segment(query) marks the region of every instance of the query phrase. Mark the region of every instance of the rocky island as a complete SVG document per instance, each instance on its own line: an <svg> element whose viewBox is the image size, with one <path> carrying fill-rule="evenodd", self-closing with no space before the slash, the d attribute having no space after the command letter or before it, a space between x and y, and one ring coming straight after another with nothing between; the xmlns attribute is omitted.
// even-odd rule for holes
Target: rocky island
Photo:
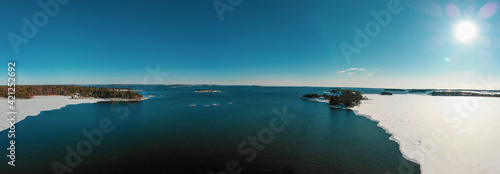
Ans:
<svg viewBox="0 0 500 174"><path fill-rule="evenodd" d="M199 89L201 90L197 90L193 92L198 93L218 93L223 91L215 90L203 89Z"/></svg>
<svg viewBox="0 0 500 174"><path fill-rule="evenodd" d="M381 95L394 95L392 93L384 91L385 92L381 92Z"/></svg>
<svg viewBox="0 0 500 174"><path fill-rule="evenodd" d="M302 96L301 99L310 101L325 102L329 103L329 104L331 108L342 109L349 109L354 107L360 104L362 99L363 100L367 100L367 98L363 96L361 92L353 90L341 89L336 89L332 90L326 92L331 94L332 95L326 94L307 94Z"/></svg>
<svg viewBox="0 0 500 174"><path fill-rule="evenodd" d="M393 91L404 92L407 90L403 89L383 89L386 91Z"/></svg>

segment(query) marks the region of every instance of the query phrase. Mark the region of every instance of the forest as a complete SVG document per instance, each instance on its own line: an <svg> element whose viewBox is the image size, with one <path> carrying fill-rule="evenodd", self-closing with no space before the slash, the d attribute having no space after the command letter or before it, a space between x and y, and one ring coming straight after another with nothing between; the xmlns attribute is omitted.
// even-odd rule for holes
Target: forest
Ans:
<svg viewBox="0 0 500 174"><path fill-rule="evenodd" d="M471 92L453 91L434 91L428 95L437 96L468 96L485 97L500 97L500 94L484 94L475 92Z"/></svg>
<svg viewBox="0 0 500 174"><path fill-rule="evenodd" d="M301 97L306 98L317 98L324 97L325 100L330 100L332 96L332 95L323 94L319 94L313 93L315 94L306 94Z"/></svg>
<svg viewBox="0 0 500 174"><path fill-rule="evenodd" d="M306 94L301 97L306 98L316 98L323 97L326 99L324 100L329 100L329 104L335 106L339 105L343 105L346 107L353 107L359 105L361 102L361 100L367 100L367 98L363 96L361 92L353 90L343 89L334 89L336 90L331 90L327 92L331 93L336 95L320 94Z"/></svg>
<svg viewBox="0 0 500 174"><path fill-rule="evenodd" d="M330 100L329 104L335 106L339 105L343 105L346 107L353 107L359 105L361 102L361 100L367 100L367 98L363 96L361 92L353 90L341 89L337 90L332 90L329 92L336 94L342 94L340 95L333 95L330 99Z"/></svg>
<svg viewBox="0 0 500 174"><path fill-rule="evenodd" d="M19 86L15 86L15 95L17 99L30 99L37 95L53 95L74 96L83 97L106 98L111 98L134 99L141 99L142 95L134 91L124 88L118 88L96 87L89 86L67 85L23 85ZM0 97L7 98L8 96L8 86L0 86Z"/></svg>

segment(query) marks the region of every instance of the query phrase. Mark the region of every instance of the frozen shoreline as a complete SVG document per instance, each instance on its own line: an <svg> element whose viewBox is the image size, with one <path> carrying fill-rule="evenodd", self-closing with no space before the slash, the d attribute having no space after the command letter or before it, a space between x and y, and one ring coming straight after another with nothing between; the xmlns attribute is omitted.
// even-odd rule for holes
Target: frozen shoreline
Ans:
<svg viewBox="0 0 500 174"><path fill-rule="evenodd" d="M85 103L94 103L102 101L110 101L105 99L73 99L69 96L36 96L32 99L17 99L15 103L17 113L16 118L16 123L20 122L29 116L35 116L39 115L43 111L47 111L52 110L59 109L68 105L73 105ZM4 103L4 106L0 106L0 111L4 117L0 119L0 131L10 128L10 123L6 120L10 117L5 113L9 112L7 101L7 99L3 98L0 101L2 103Z"/></svg>
<svg viewBox="0 0 500 174"><path fill-rule="evenodd" d="M368 100L362 101L361 105L351 109L358 115L364 116L374 121L378 122L378 126L384 129L392 135L390 139L397 142L404 157L409 160L420 164L422 173L500 173L500 168L497 164L500 160L500 125L500 98L472 97L442 97L410 94L404 95L383 96L376 94L367 94Z"/></svg>

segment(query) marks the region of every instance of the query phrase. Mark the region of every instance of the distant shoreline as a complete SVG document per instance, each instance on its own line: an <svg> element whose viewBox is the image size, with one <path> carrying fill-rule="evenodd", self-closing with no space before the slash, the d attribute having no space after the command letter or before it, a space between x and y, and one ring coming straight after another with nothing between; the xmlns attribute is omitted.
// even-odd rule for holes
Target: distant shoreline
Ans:
<svg viewBox="0 0 500 174"><path fill-rule="evenodd" d="M344 86L340 87L328 86L318 86L298 85L294 86L280 85L257 85L239 84L235 85L233 84L229 85L223 84L25 84L19 86L41 86L48 85L53 86L57 85L76 86L122 86L126 87L142 85L149 86L147 85L154 86L159 86L182 87L189 87L212 86L234 86L257 87L302 87L325 88L335 88L335 89L339 88L348 89L352 88L371 89L399 89L408 91L413 90L438 90L443 91L441 90L462 91L493 91L500 92L500 88L498 89L477 89L469 88L471 89L465 88L432 88L424 87L420 88L410 87L404 87L400 88L394 87L373 87L351 86ZM7 85L0 85L0 87L4 87ZM135 89L131 91L136 91Z"/></svg>
<svg viewBox="0 0 500 174"><path fill-rule="evenodd" d="M111 99L115 98L130 99L140 99L144 97L133 89L125 88L117 88L103 87L89 86L67 85L19 85L11 89L11 92L15 90L15 95L17 99L29 99L38 96L42 95L47 96L57 95L70 96L77 99L82 98L90 98L88 97ZM8 97L8 86L0 86L0 97Z"/></svg>
<svg viewBox="0 0 500 174"><path fill-rule="evenodd" d="M219 93L223 91L216 90L202 89L204 90L199 90L193 91L196 93Z"/></svg>

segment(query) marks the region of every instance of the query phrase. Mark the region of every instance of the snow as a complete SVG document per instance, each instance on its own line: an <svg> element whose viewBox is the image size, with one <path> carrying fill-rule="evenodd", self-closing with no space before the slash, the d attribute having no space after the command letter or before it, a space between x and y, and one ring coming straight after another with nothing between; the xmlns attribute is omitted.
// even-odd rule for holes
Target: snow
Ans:
<svg viewBox="0 0 500 174"><path fill-rule="evenodd" d="M364 100L360 106L351 109L358 114L378 122L378 125L394 136L390 138L397 142L404 157L420 164L422 173L500 173L500 126L500 98L484 97L448 97L410 94L402 95L385 96L373 94L367 94L368 100Z"/></svg>
<svg viewBox="0 0 500 174"><path fill-rule="evenodd" d="M43 111L59 109L67 105L71 105L85 103L95 103L101 101L107 101L103 99L73 99L69 96L34 96L34 99L18 99L15 101L15 105L17 113L16 118L16 123L21 121L25 119L26 117L31 116L35 116L39 115ZM3 98L4 99L0 99L0 103L4 103L4 106L0 106L0 112L4 115L3 118L0 118L0 131L10 128L10 123L8 120L10 115L6 114L10 111L8 107L7 99Z"/></svg>

